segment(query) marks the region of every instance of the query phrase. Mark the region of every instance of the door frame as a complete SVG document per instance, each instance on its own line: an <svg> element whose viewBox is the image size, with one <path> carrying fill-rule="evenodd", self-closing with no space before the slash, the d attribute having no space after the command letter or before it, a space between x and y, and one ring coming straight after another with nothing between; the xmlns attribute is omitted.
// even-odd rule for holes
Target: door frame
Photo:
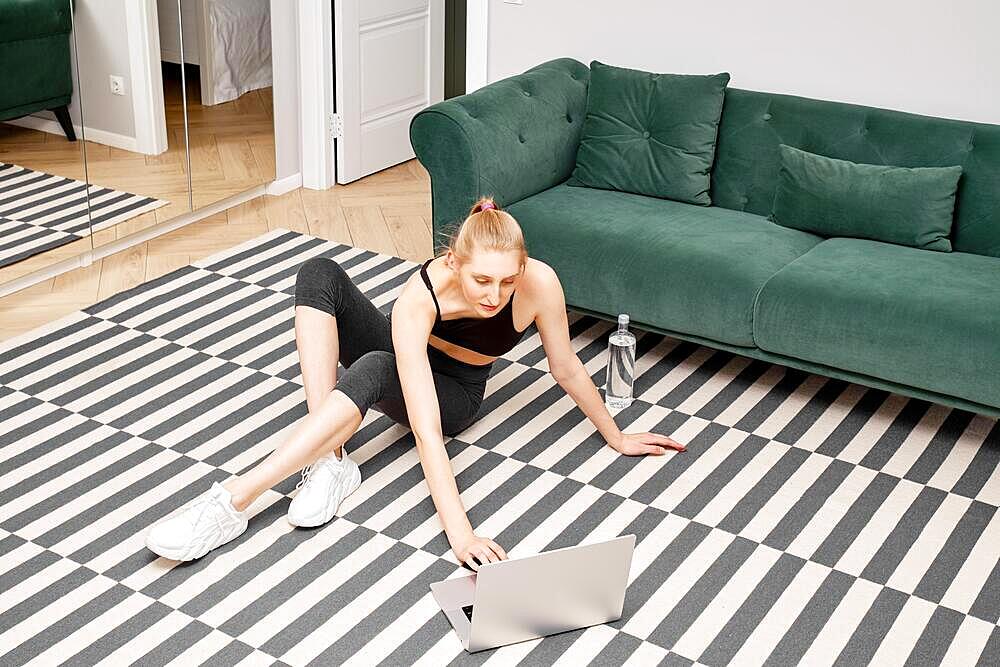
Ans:
<svg viewBox="0 0 1000 667"><path fill-rule="evenodd" d="M488 48L489 0L468 0L467 5L466 38L466 79L465 92L470 93L488 84Z"/></svg>
<svg viewBox="0 0 1000 667"><path fill-rule="evenodd" d="M299 96L300 152L302 179L302 187L323 190L335 185L334 118L335 109L334 92L333 5L332 0L300 0L297 4L299 13L298 20L298 88Z"/></svg>
<svg viewBox="0 0 1000 667"><path fill-rule="evenodd" d="M211 29L208 12L209 6L202 0L197 0L195 10L199 16L200 34L196 37L199 41L198 59L201 103L204 107L207 100L210 106L217 103L215 96L215 87L212 85L216 77L214 69L215 58L206 58L204 45L208 44L211 39ZM183 25L183 15L179 19ZM274 70L272 61L272 72Z"/></svg>
<svg viewBox="0 0 1000 667"><path fill-rule="evenodd" d="M149 155L158 155L167 150L168 146L162 76L159 56L160 50L157 0L143 0L139 2L125 2L126 35L128 44L132 104L135 129L135 151Z"/></svg>

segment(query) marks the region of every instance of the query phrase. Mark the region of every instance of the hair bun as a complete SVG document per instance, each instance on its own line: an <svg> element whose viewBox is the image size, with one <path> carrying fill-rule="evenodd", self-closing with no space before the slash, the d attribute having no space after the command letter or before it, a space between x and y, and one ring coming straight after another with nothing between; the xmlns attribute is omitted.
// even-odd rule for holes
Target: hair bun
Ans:
<svg viewBox="0 0 1000 667"><path fill-rule="evenodd" d="M472 213L476 213L490 209L499 210L499 206L495 205L497 204L491 200L485 200L481 201L474 206Z"/></svg>

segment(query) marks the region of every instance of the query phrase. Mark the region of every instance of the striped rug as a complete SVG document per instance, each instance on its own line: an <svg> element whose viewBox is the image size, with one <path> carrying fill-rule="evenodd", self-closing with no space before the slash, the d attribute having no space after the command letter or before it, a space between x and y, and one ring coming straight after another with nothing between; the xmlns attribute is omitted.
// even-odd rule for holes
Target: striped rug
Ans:
<svg viewBox="0 0 1000 667"><path fill-rule="evenodd" d="M429 583L468 573L452 554L432 504L410 432L373 409L345 448L361 465L363 484L339 509L342 516L317 529L293 529L284 517L298 474L280 483L252 504L250 528L240 538L189 564L157 558L142 545L145 528L196 495L265 458L306 414L293 329L295 271L308 257L336 258L379 308L387 311L417 264L280 229L99 302L0 346L0 664L137 664L580 665L996 665L1000 659L1000 429L996 420L639 331L635 404L614 416L624 431L656 431L688 443L688 452L631 458L612 451L549 373L536 330L494 366L479 422L446 443L463 501L477 534L494 538L513 558L632 533L637 541L621 620L468 655L430 594ZM610 323L570 313L572 346L600 386Z"/></svg>
<svg viewBox="0 0 1000 667"><path fill-rule="evenodd" d="M97 231L165 205L168 201L134 194L25 168L14 164L0 162L0 267L9 265L42 252L88 236L93 231Z"/></svg>

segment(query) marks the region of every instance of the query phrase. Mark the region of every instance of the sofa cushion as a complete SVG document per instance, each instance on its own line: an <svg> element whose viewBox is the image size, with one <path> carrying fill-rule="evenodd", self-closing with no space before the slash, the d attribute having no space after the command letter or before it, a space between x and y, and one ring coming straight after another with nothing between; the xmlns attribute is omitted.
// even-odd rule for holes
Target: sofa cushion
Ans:
<svg viewBox="0 0 1000 667"><path fill-rule="evenodd" d="M776 273L762 288L754 312L754 337L758 346L764 350L992 405L1000 404L1000 259L962 252L940 253L863 239L836 238L826 240Z"/></svg>
<svg viewBox="0 0 1000 667"><path fill-rule="evenodd" d="M598 61L592 61L586 113L574 171L568 184L634 193L705 205L710 205L710 175L725 91L730 77L728 73L709 75L660 74L606 65Z"/></svg>
<svg viewBox="0 0 1000 667"><path fill-rule="evenodd" d="M913 168L864 164L826 157L781 144L779 148L781 160L776 194L769 219L781 225L815 233L822 236L857 237L940 251L951 251L950 234L958 181L962 170L961 166Z"/></svg>
<svg viewBox="0 0 1000 667"><path fill-rule="evenodd" d="M614 191L560 185L508 206L506 210L520 222L530 255L551 265L559 275L569 305L608 314L628 313L635 324L651 323L660 328L741 346L753 346L752 311L756 291L778 270L822 240L818 236L776 225L761 216L715 207L706 207Z"/></svg>
<svg viewBox="0 0 1000 667"><path fill-rule="evenodd" d="M778 146L782 143L822 155L860 163L922 167L961 165L964 170L959 183L951 242L955 251L1000 257L1000 124L995 125L917 115L899 111L727 87L712 174L712 204L763 215L771 212L780 164Z"/></svg>

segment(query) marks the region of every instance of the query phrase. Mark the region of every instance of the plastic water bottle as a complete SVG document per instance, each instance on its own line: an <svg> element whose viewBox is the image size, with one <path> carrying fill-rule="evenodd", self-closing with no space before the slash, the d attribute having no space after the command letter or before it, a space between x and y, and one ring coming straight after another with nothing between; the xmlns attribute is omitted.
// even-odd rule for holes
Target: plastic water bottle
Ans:
<svg viewBox="0 0 1000 667"><path fill-rule="evenodd" d="M618 329L609 336L608 359L605 390L605 402L607 407L613 409L622 409L630 406L633 400L632 396L635 364L636 338L628 329L629 318L628 314L619 314L618 319Z"/></svg>

